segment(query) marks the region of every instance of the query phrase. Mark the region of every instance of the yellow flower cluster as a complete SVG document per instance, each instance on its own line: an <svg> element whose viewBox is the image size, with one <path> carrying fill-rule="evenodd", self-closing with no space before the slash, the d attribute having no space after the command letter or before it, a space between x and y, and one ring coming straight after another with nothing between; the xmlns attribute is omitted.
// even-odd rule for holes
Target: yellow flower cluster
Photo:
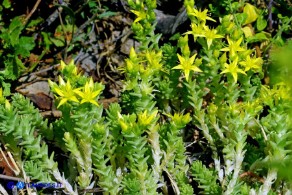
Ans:
<svg viewBox="0 0 292 195"><path fill-rule="evenodd" d="M56 95L56 96L59 101L58 108L62 105L69 101L77 102L78 103L82 104L88 102L98 106L97 98L100 93L101 93L102 89L103 88L97 87L95 86L92 78L91 78L87 81L83 87L76 88L72 87L72 86L69 79L68 78L66 83L60 75L59 77L59 85L55 83L50 80L48 81L50 86L52 90ZM65 65L64 61L63 63L62 61L62 69L64 69ZM78 75L76 70L75 68L71 70Z"/></svg>
<svg viewBox="0 0 292 195"><path fill-rule="evenodd" d="M233 77L235 82L237 82L238 77L238 73L240 73L246 75L246 71L252 70L255 72L260 71L262 67L263 62L262 58L258 57L251 57L249 53L251 53L251 51L241 47L242 37L239 40L235 41L231 40L228 36L227 38L228 46L219 50L222 51L229 52L229 54L230 64L224 63L225 70L224 68L221 73L221 74L226 73L230 73ZM245 59L239 62L239 57L238 52L246 52ZM245 70L240 69L238 65L238 64L242 66Z"/></svg>
<svg viewBox="0 0 292 195"><path fill-rule="evenodd" d="M241 37L237 40L232 40L228 35L227 38L228 45L219 51L225 52L221 58L226 58L223 61L224 67L221 74L227 73L231 74L235 82L237 82L239 73L246 75L247 71L251 70L255 72L261 71L261 69L263 62L262 58L258 57L253 57L250 55L252 51L242 47L243 38ZM187 35L192 34L195 40L200 37L205 38L207 45L207 49L210 49L214 40L217 39L224 38L224 36L216 33L219 32L215 29L210 29L206 24L207 19L208 20L213 22L217 22L207 15L208 10L206 9L202 11L197 9L192 6L187 6L187 11L192 21L191 26L192 30L185 33ZM202 70L198 68L198 64L194 63L196 54L191 57L186 55L182 56L178 54L179 64L172 69L179 69L183 70L187 81L188 81L190 72L192 70L195 72L202 72ZM227 59L226 54L228 51L229 63L226 63ZM238 55L240 51L243 55Z"/></svg>
<svg viewBox="0 0 292 195"><path fill-rule="evenodd" d="M208 10L206 8L204 11L198 10L193 7L191 9L189 6L188 10L189 10L188 14L191 16L193 16L197 19L196 23L192 23L191 25L192 31L189 31L185 33L188 34L192 34L194 37L195 40L198 37L203 37L206 39L207 43L208 49L210 48L212 44L214 39L223 38L223 36L218 34L216 29L211 29L207 26L206 25L206 21L209 20L215 22L217 22L216 21L207 15Z"/></svg>

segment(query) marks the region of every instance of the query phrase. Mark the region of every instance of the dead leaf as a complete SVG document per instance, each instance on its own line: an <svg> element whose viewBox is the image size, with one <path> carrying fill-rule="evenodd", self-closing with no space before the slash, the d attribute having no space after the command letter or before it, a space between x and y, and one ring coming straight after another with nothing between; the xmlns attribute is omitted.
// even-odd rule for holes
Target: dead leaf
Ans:
<svg viewBox="0 0 292 195"><path fill-rule="evenodd" d="M42 110L51 110L52 106L52 98L48 95L42 92L38 92L40 93L30 94L25 95L31 100L31 101L37 105L37 107L41 109Z"/></svg>

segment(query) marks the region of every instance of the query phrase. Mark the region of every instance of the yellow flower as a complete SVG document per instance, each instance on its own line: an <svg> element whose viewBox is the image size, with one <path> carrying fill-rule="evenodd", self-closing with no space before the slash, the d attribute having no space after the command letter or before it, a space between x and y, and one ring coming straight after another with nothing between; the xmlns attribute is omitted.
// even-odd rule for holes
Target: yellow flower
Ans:
<svg viewBox="0 0 292 195"><path fill-rule="evenodd" d="M140 68L139 66L140 60L137 55L134 48L132 47L131 47L129 55L129 58L124 61L126 62L124 66L122 66L119 68L117 68L123 72L121 73L129 73L131 75L137 76L136 75L138 72Z"/></svg>
<svg viewBox="0 0 292 195"><path fill-rule="evenodd" d="M84 87L83 91L76 91L75 93L77 94L82 98L81 103L82 104L88 102L89 102L96 105L97 107L98 105L98 104L96 100L96 97L100 94L101 90L102 89L99 89L95 91L94 90L94 84L92 79L91 77L88 83L87 81Z"/></svg>
<svg viewBox="0 0 292 195"><path fill-rule="evenodd" d="M227 37L228 45L228 47L220 49L222 50L220 51L229 51L230 55L230 57L236 56L235 55L237 51L240 51L238 52L243 51L247 50L241 47L240 46L240 45L242 41L242 37L238 40L236 42L229 39L229 37Z"/></svg>
<svg viewBox="0 0 292 195"><path fill-rule="evenodd" d="M216 21L207 15L208 10L206 8L204 11L198 10L194 8L192 11L192 13L190 13L190 15L195 16L197 19L201 21L205 24L206 22L206 20L210 20L211 21L216 22Z"/></svg>
<svg viewBox="0 0 292 195"><path fill-rule="evenodd" d="M141 9L140 11L131 10L131 12L135 14L137 17L134 21L134 23L136 23L142 20L146 19L147 15L144 9L144 7L142 4Z"/></svg>
<svg viewBox="0 0 292 195"><path fill-rule="evenodd" d="M261 70L261 69L263 62L262 58L251 58L250 55L247 55L246 60L238 63L245 67L245 72L251 69L260 70Z"/></svg>
<svg viewBox="0 0 292 195"><path fill-rule="evenodd" d="M219 38L223 38L223 36L217 34L217 30L215 29L209 29L209 27L203 24L204 25L199 25L192 23L191 25L192 31L189 31L184 34L192 34L194 37L195 40L198 37L205 37L207 41L208 48L210 48L211 45L214 39Z"/></svg>
<svg viewBox="0 0 292 195"><path fill-rule="evenodd" d="M191 26L192 31L189 31L184 34L191 34L195 37L193 38L202 37L206 36L203 34L205 33L204 30L205 25L199 25L192 23Z"/></svg>
<svg viewBox="0 0 292 195"><path fill-rule="evenodd" d="M230 64L225 63L225 68L220 74L226 73L230 73L233 77L235 81L236 82L237 82L238 74L239 73L246 75L246 73L242 70L239 68L238 67L238 57L236 57L234 61Z"/></svg>
<svg viewBox="0 0 292 195"><path fill-rule="evenodd" d="M180 63L179 65L172 68L173 69L179 69L183 70L186 78L186 81L188 81L190 71L192 70L196 72L202 72L202 70L200 70L197 66L201 64L201 61L197 60L196 61L195 66L194 63L196 55L195 53L191 58L187 57L183 57L178 54L177 53Z"/></svg>
<svg viewBox="0 0 292 195"><path fill-rule="evenodd" d="M138 120L141 125L146 126L150 124L157 115L158 111L157 110L153 112L149 115L147 112L147 110L142 113L138 114Z"/></svg>
<svg viewBox="0 0 292 195"><path fill-rule="evenodd" d="M151 69L152 70L160 70L162 68L162 64L160 62L162 58L162 51L160 51L156 53L155 51L151 51L147 50L145 54L145 56L149 64L149 66Z"/></svg>
<svg viewBox="0 0 292 195"><path fill-rule="evenodd" d="M64 104L68 101L70 101L79 102L75 95L75 93L79 91L79 89L72 89L69 79L66 84L61 76L59 76L59 86L51 81L52 80L49 80L49 84L54 92L58 94L59 95L61 100L60 101L57 107L59 108L60 106Z"/></svg>
<svg viewBox="0 0 292 195"><path fill-rule="evenodd" d="M126 121L123 115L121 115L118 111L117 116L118 114L118 119L117 119L123 132L127 132L130 131L133 126L134 125L130 122Z"/></svg>
<svg viewBox="0 0 292 195"><path fill-rule="evenodd" d="M61 71L64 70L66 66L67 66L63 60L61 60L60 65L60 69Z"/></svg>
<svg viewBox="0 0 292 195"><path fill-rule="evenodd" d="M131 60L135 60L136 62L137 58L137 55L135 50L134 47L131 47L129 55L129 57Z"/></svg>
<svg viewBox="0 0 292 195"><path fill-rule="evenodd" d="M185 115L181 113L176 113L173 115L166 114L166 116L170 117L174 123L178 124L179 126L183 126L185 125L191 121L191 118L190 113L185 114Z"/></svg>
<svg viewBox="0 0 292 195"><path fill-rule="evenodd" d="M276 84L273 86L272 92L274 93L274 97L277 99L291 100L291 92L290 94L291 90L290 88L285 82L281 82Z"/></svg>
<svg viewBox="0 0 292 195"><path fill-rule="evenodd" d="M215 29L209 29L209 27L205 26L204 27L205 31L204 36L206 38L208 49L209 49L214 39L219 38L223 38L223 36L221 35L219 35L217 34L217 30Z"/></svg>
<svg viewBox="0 0 292 195"><path fill-rule="evenodd" d="M74 62L73 58L67 66L64 61L61 60L60 65L60 70L64 73L65 71L70 73L73 76L78 77L76 78L80 77L80 72L78 75L78 70L74 63Z"/></svg>
<svg viewBox="0 0 292 195"><path fill-rule="evenodd" d="M119 123L120 125L122 130L126 132L129 128L129 127L124 121L120 120L119 119Z"/></svg>

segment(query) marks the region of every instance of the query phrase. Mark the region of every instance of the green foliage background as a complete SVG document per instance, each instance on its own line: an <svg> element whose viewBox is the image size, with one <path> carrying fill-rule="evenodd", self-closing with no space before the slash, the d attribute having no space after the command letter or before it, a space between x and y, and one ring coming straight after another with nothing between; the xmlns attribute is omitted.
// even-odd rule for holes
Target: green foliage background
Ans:
<svg viewBox="0 0 292 195"><path fill-rule="evenodd" d="M157 1L153 0L128 0L129 10L133 17L132 28L135 38L140 44L139 48L131 48L129 56L118 69L123 76L123 89L118 103L112 103L107 110L98 102L105 88L103 83L96 82L80 73L75 65L74 60L67 64L60 62L58 81L48 81L57 107L62 113L62 117L49 120L43 118L38 109L33 106L30 100L19 94L10 92L11 86L23 73L31 72L36 68L36 64L24 64L34 48L40 47L39 60L56 48L63 49L65 57L82 47L82 39L88 37L86 31L78 34L77 15L84 19L84 12L77 13L69 4L55 5L66 10L63 22L56 26L55 32L41 32L41 44L29 33L29 29L40 24L41 20L26 21L23 16L16 16L8 22L3 19L4 9L13 9L10 1L4 0L0 10L0 58L1 64L0 81L1 85L0 112L0 138L3 148L11 153L10 161L3 157L15 176L29 182L57 182L62 184L62 191L69 194L84 194L98 191L102 194L239 194L266 194L291 193L291 108L291 63L289 59L292 53L292 42L288 40L291 33L291 8L284 6L287 1L279 1L277 6L265 4L260 8L254 6L261 2L222 0L208 3L185 0L184 7L190 24L185 32L178 32L168 40L162 40L162 34L155 33ZM87 1L80 9L86 7L92 15L90 21L118 14L101 5L102 1ZM30 194L37 190L27 188L25 192ZM72 39L68 40L65 33L72 33ZM269 22L278 22L272 29ZM64 34L59 37L53 37L53 33ZM1 186L0 191L5 194L5 189ZM87 31L92 30L89 24Z"/></svg>

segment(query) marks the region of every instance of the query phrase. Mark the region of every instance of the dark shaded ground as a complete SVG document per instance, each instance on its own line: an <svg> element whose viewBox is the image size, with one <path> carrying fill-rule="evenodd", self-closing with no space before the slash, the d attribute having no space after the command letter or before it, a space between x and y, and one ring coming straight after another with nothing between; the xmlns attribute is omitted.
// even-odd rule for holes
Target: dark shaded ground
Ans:
<svg viewBox="0 0 292 195"><path fill-rule="evenodd" d="M118 71L118 67L122 66L125 59L128 55L131 47L138 47L139 43L134 40L131 28L131 24L133 20L133 14L131 13L126 1L100 1L100 5L96 4L97 8L92 8L89 4L85 5L76 3L66 4L61 7L53 6L55 2L40 1L40 3L30 19L42 18L44 22L37 25L32 32L27 32L29 36L34 36L36 43L40 46L34 49L25 64L30 68L37 64L33 71L25 74L15 83L12 91L21 93L30 98L46 117L54 115L51 111L53 106L53 96L49 92L49 88L47 83L47 79L56 80L60 59L68 63L73 59L81 72L85 74L93 77L95 81L102 82L105 86L101 102L105 104L105 108L110 103L118 100L122 86L123 75ZM158 1L157 18L157 32L163 34L162 40L168 38L178 30L187 19L185 11L182 8L182 2L178 1L170 7L167 1ZM30 1L14 1L13 6L14 10L7 13L6 21L16 13L24 13L27 17L35 5ZM49 51L41 58L42 50L44 39L42 32L52 35L57 39L66 39L67 43L62 48L52 44ZM71 16L72 12L74 13L75 21L75 26L74 33L70 32L57 32L56 29L61 23L65 23L66 17ZM107 13L110 17L99 17Z"/></svg>

